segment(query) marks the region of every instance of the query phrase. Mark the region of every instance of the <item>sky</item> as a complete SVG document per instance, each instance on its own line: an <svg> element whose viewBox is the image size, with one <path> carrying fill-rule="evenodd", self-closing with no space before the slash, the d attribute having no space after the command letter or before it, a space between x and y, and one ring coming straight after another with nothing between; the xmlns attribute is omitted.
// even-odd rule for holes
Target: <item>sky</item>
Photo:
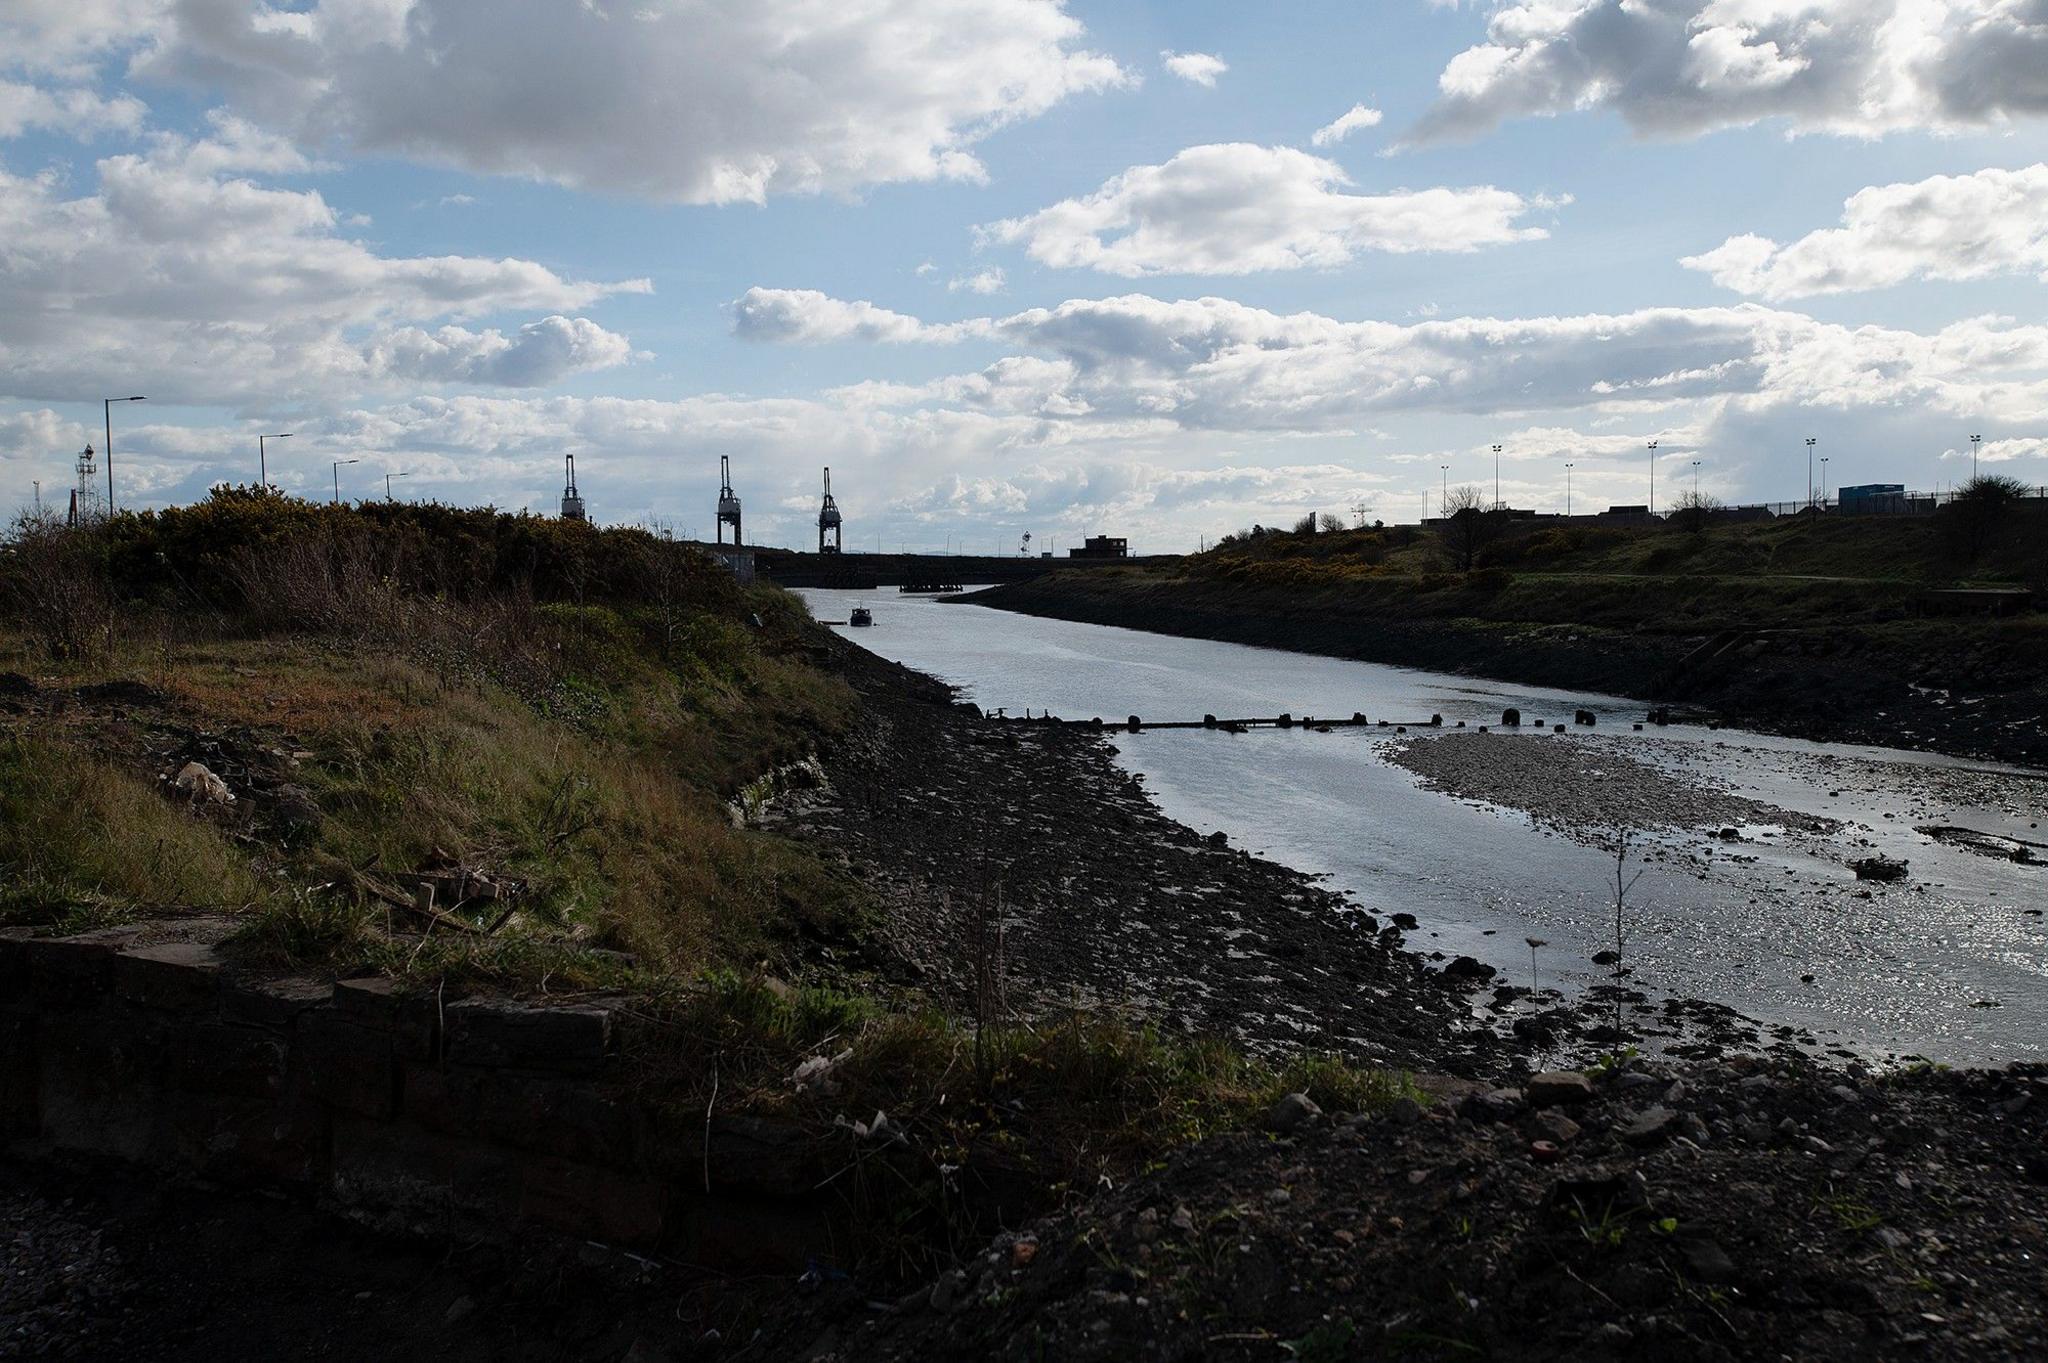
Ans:
<svg viewBox="0 0 2048 1363"><path fill-rule="evenodd" d="M1692 488L1729 502L1802 499L1812 481L1942 487L1982 471L2048 480L2048 0L1285 0L1264 6L1189 0L8 0L0 6L0 507L64 502L78 452L112 416L117 503L161 507L256 478L261 433L272 484L308 498L393 496L553 512L569 453L594 518L709 537L721 456L730 456L750 543L813 543L822 467L830 465L850 549L1056 550L1105 533L1160 553L1311 512L1411 522L1459 485L1542 511L1671 500Z"/></svg>

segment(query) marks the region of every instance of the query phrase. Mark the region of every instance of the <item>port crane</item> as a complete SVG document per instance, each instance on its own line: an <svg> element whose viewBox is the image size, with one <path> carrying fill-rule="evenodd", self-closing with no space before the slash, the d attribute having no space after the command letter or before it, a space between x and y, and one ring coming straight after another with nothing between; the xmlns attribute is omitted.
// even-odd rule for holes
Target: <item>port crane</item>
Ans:
<svg viewBox="0 0 2048 1363"><path fill-rule="evenodd" d="M733 543L736 548L742 544L742 526L741 501L731 485L729 456L721 456L721 486L716 509L716 542L722 545L725 526L730 524L733 531Z"/></svg>
<svg viewBox="0 0 2048 1363"><path fill-rule="evenodd" d="M823 554L837 554L841 552L842 516L832 493L829 466L823 469L823 501L817 518L818 536L818 553Z"/></svg>

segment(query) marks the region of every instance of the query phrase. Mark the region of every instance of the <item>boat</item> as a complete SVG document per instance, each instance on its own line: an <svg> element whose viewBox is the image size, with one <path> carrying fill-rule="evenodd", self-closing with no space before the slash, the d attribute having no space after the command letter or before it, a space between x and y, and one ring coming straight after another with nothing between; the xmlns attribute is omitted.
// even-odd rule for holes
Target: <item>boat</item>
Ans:
<svg viewBox="0 0 2048 1363"><path fill-rule="evenodd" d="M957 584L916 583L899 586L899 593L907 595L937 595L959 593L963 589Z"/></svg>
<svg viewBox="0 0 2048 1363"><path fill-rule="evenodd" d="M865 607L855 607L850 611L849 622L850 627L863 627L872 626L873 620L871 611Z"/></svg>

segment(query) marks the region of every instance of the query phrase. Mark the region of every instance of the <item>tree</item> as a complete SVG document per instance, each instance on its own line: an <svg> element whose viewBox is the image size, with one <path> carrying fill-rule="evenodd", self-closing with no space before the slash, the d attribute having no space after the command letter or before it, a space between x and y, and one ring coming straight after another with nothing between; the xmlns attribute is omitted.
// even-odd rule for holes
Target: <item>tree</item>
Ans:
<svg viewBox="0 0 2048 1363"><path fill-rule="evenodd" d="M1340 516L1326 512L1319 516L1319 528L1324 533L1331 533L1341 531L1346 528Z"/></svg>
<svg viewBox="0 0 2048 1363"><path fill-rule="evenodd" d="M1952 554L1966 561L1978 558L2011 515L2015 505L2027 496L2027 488L2015 479L1999 475L1982 475L1963 485L1940 510L1937 519L1942 538Z"/></svg>
<svg viewBox="0 0 2048 1363"><path fill-rule="evenodd" d="M1505 509L1488 507L1479 490L1470 484L1450 490L1444 497L1441 506L1443 521L1440 531L1446 549L1459 571L1471 571L1479 551L1502 536L1509 524Z"/></svg>
<svg viewBox="0 0 2048 1363"><path fill-rule="evenodd" d="M1669 524L1695 534L1703 532L1709 525L1715 512L1722 509L1724 503L1712 495L1688 491L1680 496L1675 508L1669 517Z"/></svg>

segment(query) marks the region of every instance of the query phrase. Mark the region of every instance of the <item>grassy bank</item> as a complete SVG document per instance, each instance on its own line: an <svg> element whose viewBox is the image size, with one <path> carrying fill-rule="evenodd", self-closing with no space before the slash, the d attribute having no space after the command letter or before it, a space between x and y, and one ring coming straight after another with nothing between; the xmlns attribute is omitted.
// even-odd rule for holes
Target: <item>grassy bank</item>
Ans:
<svg viewBox="0 0 2048 1363"><path fill-rule="evenodd" d="M1463 547L1452 536L1408 528L1245 534L1173 566L1066 574L994 589L979 601L1029 613L1690 705L1776 731L2048 762L2041 720L2048 707L2048 613L1991 614L1993 602L1950 594L1963 589L2048 589L2048 509L2021 503L1967 535L1942 517L1795 518L1698 530L1571 527L1497 536L1476 547L1469 572L1456 569ZM1700 647L1732 631L1741 636L1710 658Z"/></svg>
<svg viewBox="0 0 2048 1363"><path fill-rule="evenodd" d="M840 853L736 823L729 808L779 779L802 780L864 723L863 703L841 675L839 645L784 591L740 585L704 556L642 533L430 506L325 507L230 490L198 506L120 518L86 531L23 523L0 552L0 926L55 932L205 914L235 921L226 951L240 968L342 977L381 972L445 1000L482 989L558 998L596 990L633 995L635 1084L687 1131L712 1107L785 1118L843 1142L836 1117L885 1111L930 1159L914 1186L832 1191L861 1205L869 1260L917 1270L974 1224L954 1177L1004 1179L1030 1209L1128 1172L1176 1145L1255 1120L1282 1093L1306 1089L1332 1110L1372 1110L1406 1090L1399 1076L1308 1057L1273 1065L1214 1039L1163 1036L1137 1017L1077 1011L1029 1022L894 983L873 925L883 910ZM833 1056L829 1077L798 1087L796 1069Z"/></svg>

